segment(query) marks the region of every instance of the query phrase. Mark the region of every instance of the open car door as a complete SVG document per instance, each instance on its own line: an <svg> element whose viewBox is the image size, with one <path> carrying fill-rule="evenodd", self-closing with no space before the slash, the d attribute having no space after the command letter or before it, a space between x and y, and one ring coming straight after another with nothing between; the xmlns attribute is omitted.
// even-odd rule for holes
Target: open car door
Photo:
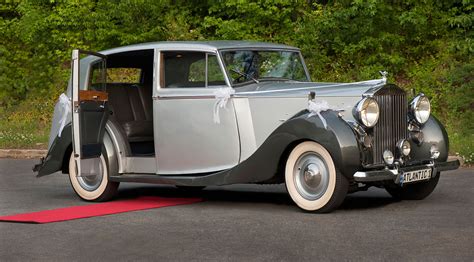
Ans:
<svg viewBox="0 0 474 262"><path fill-rule="evenodd" d="M72 54L72 133L74 160L77 168L77 175L85 177L91 176L95 176L101 172L100 157L102 153L103 141L105 126L109 116L108 97L106 90L106 56L93 52L79 50L75 49ZM88 55L97 57L97 61L92 63L89 72L94 71L94 74L81 78L88 82L81 83L80 60L81 55ZM92 71L92 67L96 69Z"/></svg>

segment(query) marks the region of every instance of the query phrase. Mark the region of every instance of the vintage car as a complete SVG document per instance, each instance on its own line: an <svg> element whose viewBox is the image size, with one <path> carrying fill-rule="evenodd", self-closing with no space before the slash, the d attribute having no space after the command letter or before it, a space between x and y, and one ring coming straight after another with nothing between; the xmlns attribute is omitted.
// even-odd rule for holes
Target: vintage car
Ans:
<svg viewBox="0 0 474 262"><path fill-rule="evenodd" d="M418 94L409 102L408 94L398 86L386 83L385 72L381 79L350 83L330 83L312 82L299 49L287 45L242 41L200 41L194 42L165 42L147 43L116 48L98 53L78 50L72 51L72 75L66 92L61 95L55 109L47 156L35 168L39 177L59 171L69 174L71 185L80 198L90 201L103 201L111 199L116 193L120 182L139 182L176 185L185 188L202 188L206 186L243 183L264 184L284 183L291 198L299 207L307 211L328 212L338 207L348 193L364 190L372 186L383 187L394 197L401 199L423 199L433 191L438 182L441 171L459 168L459 161L448 161L448 138L444 127L430 112L430 101L424 94Z"/></svg>

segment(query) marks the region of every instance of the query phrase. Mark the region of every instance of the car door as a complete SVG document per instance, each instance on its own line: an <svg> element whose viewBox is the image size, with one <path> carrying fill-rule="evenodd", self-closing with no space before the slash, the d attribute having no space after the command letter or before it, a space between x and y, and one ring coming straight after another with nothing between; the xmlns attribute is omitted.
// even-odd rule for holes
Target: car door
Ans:
<svg viewBox="0 0 474 262"><path fill-rule="evenodd" d="M108 97L105 87L106 77L106 57L98 53L88 51L76 50L72 51L72 132L74 160L76 164L77 172L78 176L84 176L84 177L96 175L100 170L100 157L102 153L102 142L105 130L105 125L109 116ZM89 55L97 58L85 70L94 71L94 75L89 75L87 84L80 81L80 57L84 55ZM91 68L95 68L100 70L91 70Z"/></svg>
<svg viewBox="0 0 474 262"><path fill-rule="evenodd" d="M159 67L157 74L158 80L158 86L154 94L154 118L155 148L158 174L167 175L207 173L228 169L238 164L240 155L239 137L235 112L231 94L233 90L226 83L221 65L215 53L180 51L160 51L158 55Z"/></svg>

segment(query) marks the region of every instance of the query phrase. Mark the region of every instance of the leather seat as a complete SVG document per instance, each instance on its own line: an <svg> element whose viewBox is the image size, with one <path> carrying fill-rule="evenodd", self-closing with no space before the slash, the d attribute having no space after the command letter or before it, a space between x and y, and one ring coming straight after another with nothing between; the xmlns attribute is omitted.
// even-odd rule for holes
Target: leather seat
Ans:
<svg viewBox="0 0 474 262"><path fill-rule="evenodd" d="M135 84L107 84L107 91L109 95L109 104L113 113L113 116L121 126L124 132L128 138L129 142L140 142L153 141L153 120L152 97L152 91L151 86L143 86Z"/></svg>

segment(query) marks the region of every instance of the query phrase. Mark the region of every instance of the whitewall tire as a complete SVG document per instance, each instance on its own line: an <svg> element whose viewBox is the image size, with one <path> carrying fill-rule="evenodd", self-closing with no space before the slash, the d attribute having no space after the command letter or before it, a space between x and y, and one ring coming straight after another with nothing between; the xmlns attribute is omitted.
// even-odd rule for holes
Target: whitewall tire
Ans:
<svg viewBox="0 0 474 262"><path fill-rule="evenodd" d="M73 152L70 157L69 166L69 176L70 182L76 194L82 199L88 201L97 201L95 202L105 201L109 200L115 196L118 189L119 183L109 181L109 173L108 162L105 157L101 154L99 166L99 171L96 176L84 177L77 176L77 170L75 162Z"/></svg>
<svg viewBox="0 0 474 262"><path fill-rule="evenodd" d="M299 144L292 150L287 160L285 168L285 180L287 191L294 202L302 209L308 211L314 211L322 213L331 211L338 207L343 202L348 190L348 181L342 174L337 171L331 156L325 148L316 142L307 141Z"/></svg>

